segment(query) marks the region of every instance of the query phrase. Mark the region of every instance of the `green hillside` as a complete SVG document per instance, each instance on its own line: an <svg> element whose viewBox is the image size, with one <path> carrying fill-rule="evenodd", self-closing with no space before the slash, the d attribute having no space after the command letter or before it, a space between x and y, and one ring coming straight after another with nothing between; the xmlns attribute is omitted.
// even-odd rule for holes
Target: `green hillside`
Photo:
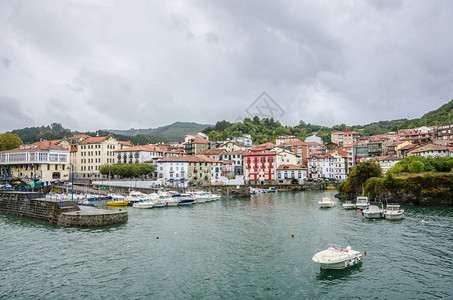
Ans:
<svg viewBox="0 0 453 300"><path fill-rule="evenodd" d="M122 135L129 136L134 136L140 134L147 135L151 135L162 136L175 141L183 141L186 134L195 132L199 132L203 130L210 125L204 124L200 124L193 122L175 122L173 124L156 128L142 129L116 130L106 130L109 132Z"/></svg>

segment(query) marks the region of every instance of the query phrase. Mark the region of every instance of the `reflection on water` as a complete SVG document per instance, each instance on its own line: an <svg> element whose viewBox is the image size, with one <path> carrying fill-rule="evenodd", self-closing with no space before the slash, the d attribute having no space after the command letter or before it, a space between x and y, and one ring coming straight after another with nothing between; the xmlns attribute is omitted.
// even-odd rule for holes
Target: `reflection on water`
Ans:
<svg viewBox="0 0 453 300"><path fill-rule="evenodd" d="M361 271L361 269L363 262L359 262L358 264L341 270L324 270L320 268L320 272L316 277L318 280L329 281L343 280L348 279L355 273L357 273Z"/></svg>
<svg viewBox="0 0 453 300"><path fill-rule="evenodd" d="M433 208L405 207L406 219L400 221L368 220L355 210L342 210L341 205L320 211L318 203L324 196L333 197L333 192L317 191L254 195L250 198L228 199L185 207L154 209L135 209L127 206L129 218L128 223L99 228L60 228L45 222L7 215L0 213L0 235L2 247L0 251L0 298L55 299L111 299L217 299L221 298L242 299L311 299L325 298L332 299L367 298L371 295L377 299L440 298L452 299L453 295L451 274L453 251L453 237L451 233L453 214L453 208ZM342 270L322 270L312 260L313 254L326 248L328 244L335 244L363 252L368 251L361 264ZM98 206L105 208L105 202L99 201Z"/></svg>

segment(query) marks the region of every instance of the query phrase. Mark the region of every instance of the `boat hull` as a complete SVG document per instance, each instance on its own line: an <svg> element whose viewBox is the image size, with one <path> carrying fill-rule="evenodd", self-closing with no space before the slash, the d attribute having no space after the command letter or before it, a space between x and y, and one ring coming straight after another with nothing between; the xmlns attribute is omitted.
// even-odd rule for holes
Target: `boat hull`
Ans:
<svg viewBox="0 0 453 300"><path fill-rule="evenodd" d="M127 206L131 203L128 201L108 201L107 204L109 206Z"/></svg>
<svg viewBox="0 0 453 300"><path fill-rule="evenodd" d="M390 220L399 220L403 219L404 215L403 213L384 213L384 215L385 219Z"/></svg>
<svg viewBox="0 0 453 300"><path fill-rule="evenodd" d="M362 258L362 254L358 251L347 249L342 249L341 247L342 251L338 251L329 249L319 252L313 256L312 260L319 264L320 268L324 270L329 269L335 270L348 268L361 263Z"/></svg>
<svg viewBox="0 0 453 300"><path fill-rule="evenodd" d="M343 204L343 209L355 209L355 205L353 204Z"/></svg>
<svg viewBox="0 0 453 300"><path fill-rule="evenodd" d="M382 213L377 212L374 212L370 213L364 213L362 214L366 217L364 218L373 219L377 219L382 218Z"/></svg>

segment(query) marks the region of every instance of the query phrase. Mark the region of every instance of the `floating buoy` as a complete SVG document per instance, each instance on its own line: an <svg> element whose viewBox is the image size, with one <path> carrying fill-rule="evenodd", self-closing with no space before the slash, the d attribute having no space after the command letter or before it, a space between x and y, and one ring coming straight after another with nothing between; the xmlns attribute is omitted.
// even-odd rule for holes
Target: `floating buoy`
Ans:
<svg viewBox="0 0 453 300"><path fill-rule="evenodd" d="M156 239L159 239L159 237L156 237Z"/></svg>
<svg viewBox="0 0 453 300"><path fill-rule="evenodd" d="M424 220L422 220L421 223L424 223Z"/></svg>
<svg viewBox="0 0 453 300"><path fill-rule="evenodd" d="M129 244L128 246L127 244L127 248L130 248Z"/></svg>
<svg viewBox="0 0 453 300"><path fill-rule="evenodd" d="M375 219L372 220L375 221Z"/></svg>
<svg viewBox="0 0 453 300"><path fill-rule="evenodd" d="M290 234L292 235L290 236L294 238L294 234Z"/></svg>
<svg viewBox="0 0 453 300"><path fill-rule="evenodd" d="M176 235L177 235L177 232L173 233Z"/></svg>
<svg viewBox="0 0 453 300"><path fill-rule="evenodd" d="M365 257L367 254L366 249L364 252Z"/></svg>
<svg viewBox="0 0 453 300"><path fill-rule="evenodd" d="M43 287L41 284L40 287Z"/></svg>

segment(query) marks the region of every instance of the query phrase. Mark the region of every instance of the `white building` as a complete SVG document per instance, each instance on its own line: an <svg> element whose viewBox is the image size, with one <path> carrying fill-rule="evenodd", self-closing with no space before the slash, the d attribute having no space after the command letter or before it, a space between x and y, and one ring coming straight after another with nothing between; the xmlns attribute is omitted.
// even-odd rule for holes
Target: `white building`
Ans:
<svg viewBox="0 0 453 300"><path fill-rule="evenodd" d="M118 163L143 163L157 160L165 156L170 155L175 155L174 153L156 145L140 145L131 147L114 151Z"/></svg>
<svg viewBox="0 0 453 300"><path fill-rule="evenodd" d="M277 181L282 184L300 184L304 183L307 179L307 168L305 168L299 165L287 164L283 164L278 167L276 171L277 173Z"/></svg>
<svg viewBox="0 0 453 300"><path fill-rule="evenodd" d="M275 141L277 146L281 144L282 144L295 141L300 141L297 136L291 135L281 135L283 136L278 136Z"/></svg>
<svg viewBox="0 0 453 300"><path fill-rule="evenodd" d="M323 142L322 138L319 137L314 134L314 135L307 137L304 141L308 143L314 143L323 144Z"/></svg>
<svg viewBox="0 0 453 300"><path fill-rule="evenodd" d="M439 156L444 157L448 157L453 156L453 148L447 146L441 145L430 145L426 146L423 146L415 150L410 152L410 155L419 155L425 157L431 156L432 157Z"/></svg>
<svg viewBox="0 0 453 300"><path fill-rule="evenodd" d="M157 171L158 177L162 182L163 186L178 187L188 187L188 170L189 162L190 158L183 156L167 156L157 161Z"/></svg>
<svg viewBox="0 0 453 300"><path fill-rule="evenodd" d="M293 165L300 165L302 164L302 160L300 156L295 155L294 152L291 151L287 149L280 147L276 147L271 150L274 151L282 157L282 164Z"/></svg>
<svg viewBox="0 0 453 300"><path fill-rule="evenodd" d="M232 141L244 146L251 147L252 147L253 143L251 137L251 135L244 135L240 137L234 137L232 140Z"/></svg>
<svg viewBox="0 0 453 300"><path fill-rule="evenodd" d="M12 177L16 177L24 179L43 181L63 180L68 179L68 175L70 171L69 167L69 151L70 150L57 145L61 140L56 140L52 141L44 141L38 142L28 145L21 145L20 147L10 150L0 152L0 165L7 168Z"/></svg>
<svg viewBox="0 0 453 300"><path fill-rule="evenodd" d="M329 155L319 155L308 158L308 177L311 178L333 178L334 176L335 169L334 165L334 161L335 161L333 157Z"/></svg>
<svg viewBox="0 0 453 300"><path fill-rule="evenodd" d="M241 150L237 150L235 151L224 153L222 155L222 160L226 161L231 160L233 161L233 165L234 173L235 176L240 175L238 176L244 175L243 156L245 154L250 153L247 151Z"/></svg>
<svg viewBox="0 0 453 300"><path fill-rule="evenodd" d="M201 138L207 140L209 140L209 136L207 134L200 132L196 132L198 133L193 133L185 135L185 139L184 143L188 143L189 141L197 138Z"/></svg>
<svg viewBox="0 0 453 300"><path fill-rule="evenodd" d="M340 149L334 149L325 154L333 157L334 161L334 173L332 177L327 177L329 178L333 178L340 181L346 181L348 174L348 154L347 152Z"/></svg>

